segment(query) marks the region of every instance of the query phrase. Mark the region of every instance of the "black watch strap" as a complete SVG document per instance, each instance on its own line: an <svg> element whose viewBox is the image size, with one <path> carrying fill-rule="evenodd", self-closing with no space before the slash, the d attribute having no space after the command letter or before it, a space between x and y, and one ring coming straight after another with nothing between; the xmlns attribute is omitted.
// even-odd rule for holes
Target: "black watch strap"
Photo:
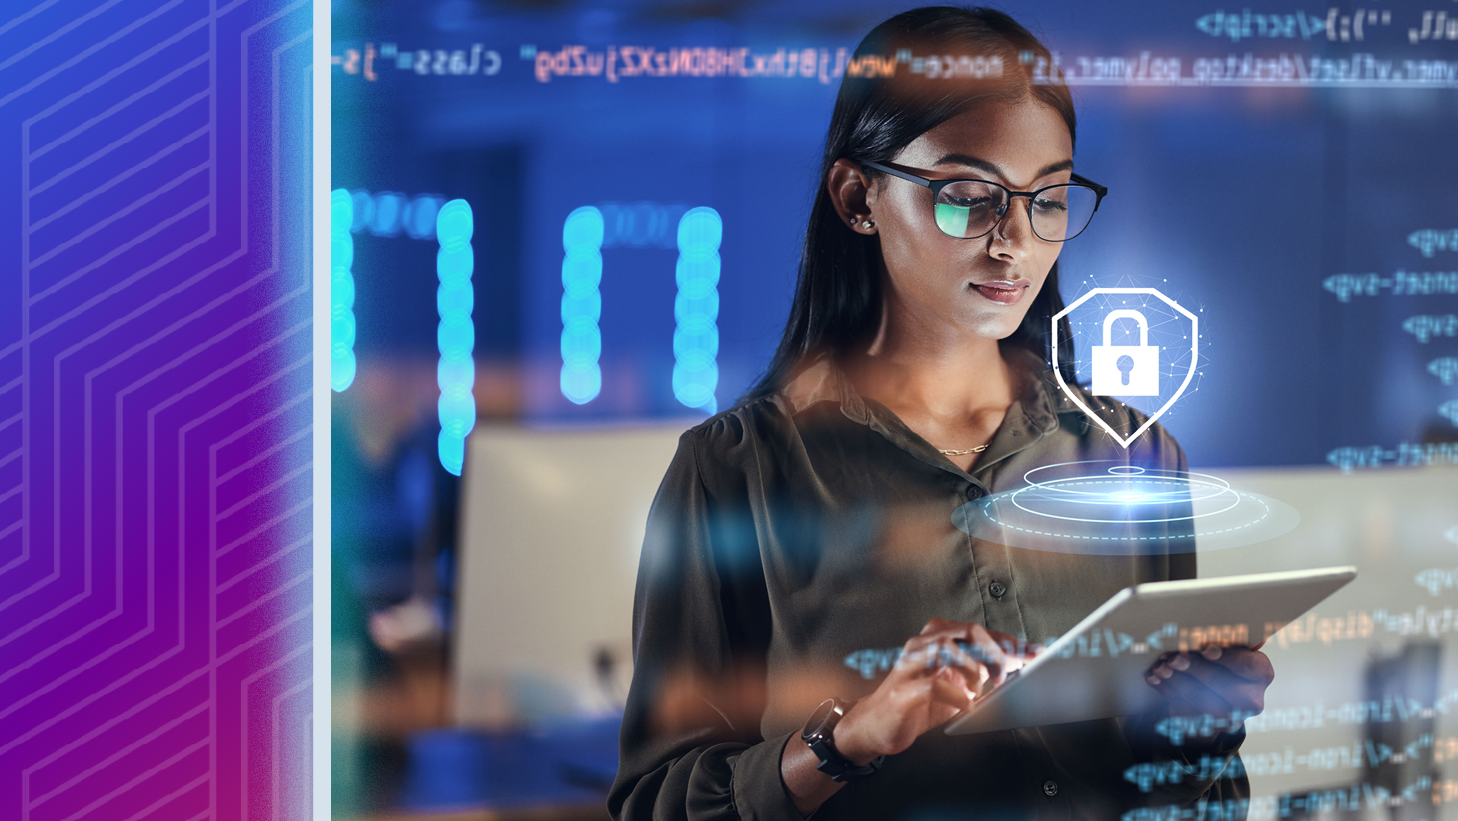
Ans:
<svg viewBox="0 0 1458 821"><path fill-rule="evenodd" d="M832 698L820 705L810 718L801 734L802 739L820 760L817 769L831 776L834 781L845 782L870 776L877 772L884 760L884 756L879 756L866 765L858 766L841 755L834 747L832 733L839 720L852 704Z"/></svg>

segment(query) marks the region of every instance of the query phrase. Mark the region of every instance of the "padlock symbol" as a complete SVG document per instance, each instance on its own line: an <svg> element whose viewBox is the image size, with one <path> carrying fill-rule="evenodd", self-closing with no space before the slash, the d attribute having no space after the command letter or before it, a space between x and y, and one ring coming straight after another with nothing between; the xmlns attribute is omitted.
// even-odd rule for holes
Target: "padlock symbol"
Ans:
<svg viewBox="0 0 1458 821"><path fill-rule="evenodd" d="M1120 309L1110 312L1105 318L1103 328L1103 345L1093 347L1092 394L1104 396L1155 396L1159 394L1159 375L1160 367L1158 347L1148 345L1148 325L1145 316L1137 310ZM1111 344L1112 324L1119 319L1133 319L1138 323L1140 342L1139 346L1116 346Z"/></svg>

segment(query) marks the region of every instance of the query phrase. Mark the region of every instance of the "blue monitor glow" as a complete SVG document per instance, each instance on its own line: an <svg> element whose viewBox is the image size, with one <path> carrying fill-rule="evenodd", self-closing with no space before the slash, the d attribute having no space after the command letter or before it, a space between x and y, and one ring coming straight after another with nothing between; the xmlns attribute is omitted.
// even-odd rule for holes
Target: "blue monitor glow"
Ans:
<svg viewBox="0 0 1458 821"><path fill-rule="evenodd" d="M352 194L358 363L432 355L435 309L430 216L449 198L469 201L477 218L474 359L478 372L511 373L505 394L496 377L476 385L478 405L531 424L605 425L702 416L729 408L761 372L784 327L831 105L844 74L894 70L935 74L992 70L933 55L849 56L860 34L907 4L812 2L722 9L702 18L679 15L662 3L504 10L458 0L416 4L343 1L334 6L334 180ZM1458 431L1448 414L1458 299L1458 198L1445 195L1458 178L1448 141L1458 130L1458 40L1449 37L1454 15L1404 1L1366 8L1223 11L1189 0L1138 10L1041 0L1014 10L1049 42L1079 108L1076 166L1110 190L1088 230L1062 250L1059 263L1065 301L1093 287L1155 287L1201 315L1199 380L1162 421L1202 466L1352 464L1343 454L1376 448L1386 465ZM702 247L683 230L712 212L715 229ZM1267 424L1274 409L1300 426Z"/></svg>

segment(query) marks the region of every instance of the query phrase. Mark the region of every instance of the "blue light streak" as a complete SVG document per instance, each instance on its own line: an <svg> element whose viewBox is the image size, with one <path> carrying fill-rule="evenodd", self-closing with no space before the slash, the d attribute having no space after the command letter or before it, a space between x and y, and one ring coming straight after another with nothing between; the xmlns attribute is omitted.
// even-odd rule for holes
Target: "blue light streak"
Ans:
<svg viewBox="0 0 1458 821"><path fill-rule="evenodd" d="M412 240L434 240L438 211L446 201L444 197L432 194L407 195L399 192L385 191L372 194L369 190L359 189L349 193L353 204L353 214L350 233L366 232L379 237L397 237L403 232Z"/></svg>
<svg viewBox="0 0 1458 821"><path fill-rule="evenodd" d="M679 257L676 267L677 293L674 310L676 327L673 338L675 361L672 377L673 394L683 405L704 410L712 415L718 411L715 393L718 379L717 356L719 340L716 322L719 305L718 284L721 268L719 252L723 230L721 217L713 208L701 206L689 210L680 218L677 235Z"/></svg>
<svg viewBox="0 0 1458 821"><path fill-rule="evenodd" d="M472 354L474 346L474 325L471 317L474 299L471 279L474 266L472 209L464 199L454 199L444 204L436 215L435 232L441 246L437 255L437 305L440 318L437 333L438 348L440 353L437 375L441 395L437 405L441 429L438 440L438 453L443 468L459 477L463 467L465 438L475 426L476 408L473 393L475 370Z"/></svg>
<svg viewBox="0 0 1458 821"><path fill-rule="evenodd" d="M564 259L562 266L563 295L561 309L563 328L561 339L562 370L559 378L562 395L577 405L584 405L597 397L601 390L602 378L599 360L602 344L598 323L601 315L601 296L599 288L602 276L602 248L605 226L602 214L597 207L583 206L571 212L564 223L563 234Z"/></svg>
<svg viewBox="0 0 1458 821"><path fill-rule="evenodd" d="M357 362L353 349L357 331L355 315L352 310L355 299L355 285L351 270L354 250L350 229L355 215L350 193L343 188L331 191L330 208L331 259L330 303L331 307L331 387L336 392L343 392L353 383L357 370Z"/></svg>

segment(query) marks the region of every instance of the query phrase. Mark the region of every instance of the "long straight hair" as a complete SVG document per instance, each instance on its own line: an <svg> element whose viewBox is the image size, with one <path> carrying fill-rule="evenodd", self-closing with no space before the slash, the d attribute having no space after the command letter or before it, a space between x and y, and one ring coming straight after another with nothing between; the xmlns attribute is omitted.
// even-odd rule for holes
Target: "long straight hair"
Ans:
<svg viewBox="0 0 1458 821"><path fill-rule="evenodd" d="M837 160L887 162L918 137L974 105L987 100L1016 100L1030 96L1053 107L1066 123L1072 141L1077 134L1073 101L1044 44L1007 14L990 8L921 7L897 15L876 26L857 46L855 58L898 55L977 55L985 66L990 57L1002 60L1001 77L913 76L899 60L892 77L854 76L849 70L843 77L829 127L817 190L805 236L795 292L787 324L771 362L742 402L770 395L782 387L800 363L819 353L841 354L869 341L882 319L881 246L875 237L856 233L840 220L826 188L830 169ZM1048 362L1053 344L1058 345L1059 370L1068 384L1076 383L1074 349L1067 316L1060 319L1057 339L1050 339L1051 318L1064 309L1055 262L1021 324L1002 344L1025 347ZM1048 77L1036 83L1032 79L1035 66L1042 66ZM864 169L872 179L880 173Z"/></svg>

